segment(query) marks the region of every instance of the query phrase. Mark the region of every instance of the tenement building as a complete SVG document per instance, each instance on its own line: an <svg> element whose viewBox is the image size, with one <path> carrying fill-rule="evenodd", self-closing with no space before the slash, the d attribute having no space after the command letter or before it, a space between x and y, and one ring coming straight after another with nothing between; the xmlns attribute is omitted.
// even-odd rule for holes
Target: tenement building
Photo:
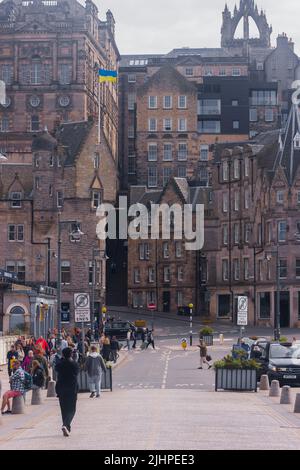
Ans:
<svg viewBox="0 0 300 470"><path fill-rule="evenodd" d="M96 209L102 201L114 203L118 189L118 105L117 86L113 83L99 83L99 68L118 70L119 53L115 41L115 21L109 10L104 21L99 19L97 6L91 1L87 0L84 6L77 1L5 0L0 3L0 79L6 82L6 103L0 107L0 231L1 235L0 266L7 271L16 273L21 282L33 287L40 285L57 287L58 226L60 221L62 236L61 252L62 304L63 318L66 323L74 323L74 292L95 292L95 310L97 314L106 297L106 248L100 244L96 236ZM9 315L11 309L8 305L0 314ZM72 235L79 227L82 234L79 238Z"/></svg>

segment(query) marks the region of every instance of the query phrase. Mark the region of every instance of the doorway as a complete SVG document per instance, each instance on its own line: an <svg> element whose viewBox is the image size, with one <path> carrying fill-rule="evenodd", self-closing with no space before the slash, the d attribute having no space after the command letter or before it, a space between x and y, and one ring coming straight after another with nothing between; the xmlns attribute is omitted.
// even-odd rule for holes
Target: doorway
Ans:
<svg viewBox="0 0 300 470"><path fill-rule="evenodd" d="M290 326L290 293L288 292L281 292L280 295L280 327L283 328L289 328ZM276 292L274 293L275 297L275 314L276 316L277 300L277 294Z"/></svg>
<svg viewBox="0 0 300 470"><path fill-rule="evenodd" d="M170 312L170 307L171 299L170 292L168 291L164 291L163 294L163 312L168 313L166 312Z"/></svg>

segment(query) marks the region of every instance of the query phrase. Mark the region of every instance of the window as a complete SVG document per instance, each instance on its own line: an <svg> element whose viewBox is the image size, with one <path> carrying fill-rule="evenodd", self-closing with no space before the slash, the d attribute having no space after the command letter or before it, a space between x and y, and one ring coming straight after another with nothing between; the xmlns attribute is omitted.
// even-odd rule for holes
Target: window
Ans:
<svg viewBox="0 0 300 470"><path fill-rule="evenodd" d="M186 132L187 130L187 119L183 118L179 118L178 121L178 132Z"/></svg>
<svg viewBox="0 0 300 470"><path fill-rule="evenodd" d="M183 297L183 293L181 291L177 291L177 305L178 307L182 307L184 306Z"/></svg>
<svg viewBox="0 0 300 470"><path fill-rule="evenodd" d="M10 273L16 273L16 268L15 261L7 261L6 264L6 271Z"/></svg>
<svg viewBox="0 0 300 470"><path fill-rule="evenodd" d="M149 109L157 109L157 96L149 96L148 99L148 105Z"/></svg>
<svg viewBox="0 0 300 470"><path fill-rule="evenodd" d="M72 223L70 227L70 242L74 243L78 243L81 241L81 237L80 232L82 232L81 227L82 229L81 224L77 223Z"/></svg>
<svg viewBox="0 0 300 470"><path fill-rule="evenodd" d="M300 191L298 191L297 196L297 203L300 204Z"/></svg>
<svg viewBox="0 0 300 470"><path fill-rule="evenodd" d="M128 83L136 83L136 75L134 74L128 74Z"/></svg>
<svg viewBox="0 0 300 470"><path fill-rule="evenodd" d="M193 68L186 68L185 73L186 76L192 76L194 75L194 71Z"/></svg>
<svg viewBox="0 0 300 470"><path fill-rule="evenodd" d="M130 154L129 156L128 154L128 174L131 175L135 175L136 173L136 156L134 154Z"/></svg>
<svg viewBox="0 0 300 470"><path fill-rule="evenodd" d="M274 120L274 110L272 109L266 109L265 112L265 121L268 122L273 122Z"/></svg>
<svg viewBox="0 0 300 470"><path fill-rule="evenodd" d="M163 120L163 130L166 131L172 131L172 120L171 118L167 118Z"/></svg>
<svg viewBox="0 0 300 470"><path fill-rule="evenodd" d="M181 109L186 109L187 107L187 97L184 95L180 95L178 98L178 108Z"/></svg>
<svg viewBox="0 0 300 470"><path fill-rule="evenodd" d="M155 281L155 269L153 267L149 267L148 270L148 282L150 283L154 283Z"/></svg>
<svg viewBox="0 0 300 470"><path fill-rule="evenodd" d="M188 151L187 144L188 143L179 143L178 146L178 159L179 161L183 161L187 160Z"/></svg>
<svg viewBox="0 0 300 470"><path fill-rule="evenodd" d="M148 128L149 132L156 132L157 130L157 119L153 118L150 118L148 121Z"/></svg>
<svg viewBox="0 0 300 470"><path fill-rule="evenodd" d="M223 197L223 202L222 206L223 208L223 212L226 213L228 212L228 195L227 193L225 194L224 192Z"/></svg>
<svg viewBox="0 0 300 470"><path fill-rule="evenodd" d="M238 130L240 127L240 122L238 121L233 121L233 128L234 130Z"/></svg>
<svg viewBox="0 0 300 470"><path fill-rule="evenodd" d="M245 156L247 157L244 157L244 175L245 177L249 177L249 157Z"/></svg>
<svg viewBox="0 0 300 470"><path fill-rule="evenodd" d="M241 74L241 69L237 68L233 68L232 72L232 76L240 76Z"/></svg>
<svg viewBox="0 0 300 470"><path fill-rule="evenodd" d="M143 299L143 294L140 292L134 292L133 294L133 298L132 300L133 304L133 308L143 308L144 304Z"/></svg>
<svg viewBox="0 0 300 470"><path fill-rule="evenodd" d="M276 90L252 90L251 93L251 104L254 106L276 106L277 104L277 94Z"/></svg>
<svg viewBox="0 0 300 470"><path fill-rule="evenodd" d="M209 159L209 145L203 145L205 144L201 145L200 146L200 161L208 161Z"/></svg>
<svg viewBox="0 0 300 470"><path fill-rule="evenodd" d="M239 105L239 101L237 100L232 100L232 105L233 107L237 107Z"/></svg>
<svg viewBox="0 0 300 470"><path fill-rule="evenodd" d="M181 178L186 178L187 176L187 170L185 166L179 166L178 169L178 177Z"/></svg>
<svg viewBox="0 0 300 470"><path fill-rule="evenodd" d="M31 117L31 130L32 132L37 131L39 131L40 125L39 120L39 116L37 115L35 115Z"/></svg>
<svg viewBox="0 0 300 470"><path fill-rule="evenodd" d="M7 65L2 65L0 69L0 79L5 82L6 85L11 85L13 80L13 66L11 65L5 64Z"/></svg>
<svg viewBox="0 0 300 470"><path fill-rule="evenodd" d="M230 309L231 311L230 304L231 304L230 295L219 295L218 298L218 317L221 318L228 318L230 315Z"/></svg>
<svg viewBox="0 0 300 470"><path fill-rule="evenodd" d="M282 221L278 222L278 242L284 242L286 241L287 231L287 222L285 221Z"/></svg>
<svg viewBox="0 0 300 470"><path fill-rule="evenodd" d="M246 210L248 210L250 206L250 193L249 189L246 188L245 190L244 197L244 206Z"/></svg>
<svg viewBox="0 0 300 470"><path fill-rule="evenodd" d="M9 130L9 118L7 116L3 116L0 121L0 131L3 132L8 132Z"/></svg>
<svg viewBox="0 0 300 470"><path fill-rule="evenodd" d="M258 113L256 108L250 108L250 122L257 122L258 118Z"/></svg>
<svg viewBox="0 0 300 470"><path fill-rule="evenodd" d="M259 71L263 71L264 69L264 63L260 62L257 62L256 70L257 69Z"/></svg>
<svg viewBox="0 0 300 470"><path fill-rule="evenodd" d="M262 225L260 222L257 226L257 242L258 246L262 246Z"/></svg>
<svg viewBox="0 0 300 470"><path fill-rule="evenodd" d="M23 242L24 240L24 225L8 225L8 240L11 241Z"/></svg>
<svg viewBox="0 0 300 470"><path fill-rule="evenodd" d="M296 277L299 278L300 278L300 259L296 259Z"/></svg>
<svg viewBox="0 0 300 470"><path fill-rule="evenodd" d="M59 64L58 69L58 79L60 84L62 85L66 85L71 83L72 79L72 64Z"/></svg>
<svg viewBox="0 0 300 470"><path fill-rule="evenodd" d="M210 69L205 69L204 71L204 75L207 76L213 76L213 71Z"/></svg>
<svg viewBox="0 0 300 470"><path fill-rule="evenodd" d="M279 264L279 275L280 279L286 279L288 274L288 267L287 260L285 259L280 259Z"/></svg>
<svg viewBox="0 0 300 470"><path fill-rule="evenodd" d="M263 260L259 260L258 265L258 271L259 277L259 281L263 281Z"/></svg>
<svg viewBox="0 0 300 470"><path fill-rule="evenodd" d="M158 152L157 143L150 143L152 144L148 144L148 161L157 161L157 154Z"/></svg>
<svg viewBox="0 0 300 470"><path fill-rule="evenodd" d="M169 181L172 176L172 168L168 167L164 167L163 170L163 186L165 186L167 185Z"/></svg>
<svg viewBox="0 0 300 470"><path fill-rule="evenodd" d="M95 153L93 159L94 169L99 169L100 163L100 155L99 153Z"/></svg>
<svg viewBox="0 0 300 470"><path fill-rule="evenodd" d="M11 207L14 208L21 208L22 204L21 203L22 193L20 192L12 192L10 197L11 199Z"/></svg>
<svg viewBox="0 0 300 470"><path fill-rule="evenodd" d="M172 96L164 96L163 99L163 108L166 109L171 109L172 107Z"/></svg>
<svg viewBox="0 0 300 470"><path fill-rule="evenodd" d="M148 168L148 187L150 188L157 187L157 167L156 167L153 166Z"/></svg>
<svg viewBox="0 0 300 470"><path fill-rule="evenodd" d="M209 183L209 176L208 169L205 167L201 167L199 170L199 182L200 186L207 187Z"/></svg>
<svg viewBox="0 0 300 470"><path fill-rule="evenodd" d="M247 223L246 225L245 223L245 242L247 245L250 241L251 231L251 224Z"/></svg>
<svg viewBox="0 0 300 470"><path fill-rule="evenodd" d="M198 101L198 115L220 115L221 113L221 100L219 99L202 99Z"/></svg>
<svg viewBox="0 0 300 470"><path fill-rule="evenodd" d="M169 258L169 244L168 242L164 242L163 245L163 258L165 259Z"/></svg>
<svg viewBox="0 0 300 470"><path fill-rule="evenodd" d="M249 280L249 258L244 258L244 280Z"/></svg>
<svg viewBox="0 0 300 470"><path fill-rule="evenodd" d="M221 132L221 125L220 121L212 121L202 120L198 122L198 130L200 133L211 134L217 134Z"/></svg>
<svg viewBox="0 0 300 470"><path fill-rule="evenodd" d="M227 161L224 161L222 164L222 170L223 176L222 174L223 180L224 181L228 181L229 177L229 165Z"/></svg>
<svg viewBox="0 0 300 470"><path fill-rule="evenodd" d="M166 161L172 161L173 157L172 146L173 145L169 143L165 143L163 146L163 160Z"/></svg>
<svg viewBox="0 0 300 470"><path fill-rule="evenodd" d="M150 258L150 247L148 243L144 243L139 245L139 259L142 260L149 260Z"/></svg>
<svg viewBox="0 0 300 470"><path fill-rule="evenodd" d="M128 138L134 138L135 136L135 130L134 125L129 125L128 128Z"/></svg>
<svg viewBox="0 0 300 470"><path fill-rule="evenodd" d="M59 97L59 105L64 108L68 107L70 103L70 101L71 101L69 96L65 95Z"/></svg>
<svg viewBox="0 0 300 470"><path fill-rule="evenodd" d="M61 191L57 191L57 208L62 208L63 206L63 192Z"/></svg>
<svg viewBox="0 0 300 470"><path fill-rule="evenodd" d="M264 293L259 293L259 310L260 318L263 319L270 319L271 315L271 294L268 292L262 292Z"/></svg>
<svg viewBox="0 0 300 470"><path fill-rule="evenodd" d="M240 263L238 259L234 259L233 262L234 279L234 280L238 281L240 278Z"/></svg>
<svg viewBox="0 0 300 470"><path fill-rule="evenodd" d="M139 268L135 268L134 271L134 283L137 284L141 282L140 271L140 269Z"/></svg>
<svg viewBox="0 0 300 470"><path fill-rule="evenodd" d="M272 239L272 226L271 222L267 222L266 227L267 243L271 243Z"/></svg>
<svg viewBox="0 0 300 470"><path fill-rule="evenodd" d="M229 263L227 259L223 259L222 262L222 277L223 281L228 281L229 277Z"/></svg>
<svg viewBox="0 0 300 470"><path fill-rule="evenodd" d="M239 192L235 192L234 195L234 209L235 211L239 211L240 207L240 196Z"/></svg>
<svg viewBox="0 0 300 470"><path fill-rule="evenodd" d="M97 209L101 204L101 192L97 190L93 190L92 193L92 207L93 209Z"/></svg>
<svg viewBox="0 0 300 470"><path fill-rule="evenodd" d="M227 246L228 245L229 235L228 229L228 225L226 224L227 225L223 225L222 229L222 233L223 245Z"/></svg>
<svg viewBox="0 0 300 470"><path fill-rule="evenodd" d="M235 179L239 179L240 177L240 164L239 160L235 159L234 162L234 177Z"/></svg>
<svg viewBox="0 0 300 470"><path fill-rule="evenodd" d="M219 76L223 76L221 77L226 76L226 69L220 69L219 72Z"/></svg>
<svg viewBox="0 0 300 470"><path fill-rule="evenodd" d="M178 241L176 242L175 243L175 254L176 258L181 258L182 256L182 242Z"/></svg>
<svg viewBox="0 0 300 470"><path fill-rule="evenodd" d="M53 185L49 185L49 197L52 197L53 195Z"/></svg>
<svg viewBox="0 0 300 470"><path fill-rule="evenodd" d="M164 267L164 281L165 283L169 283L171 280L171 272L170 267Z"/></svg>
<svg viewBox="0 0 300 470"><path fill-rule="evenodd" d="M128 93L128 110L133 110L135 109L136 99L136 93Z"/></svg>
<svg viewBox="0 0 300 470"><path fill-rule="evenodd" d="M184 268L182 267L178 267L177 274L177 278L179 282L183 282L184 280Z"/></svg>
<svg viewBox="0 0 300 470"><path fill-rule="evenodd" d="M237 245L239 244L240 240L240 225L238 224L234 224L234 244Z"/></svg>
<svg viewBox="0 0 300 470"><path fill-rule="evenodd" d="M69 261L62 261L61 266L61 283L64 284L70 284L71 282L71 265Z"/></svg>
<svg viewBox="0 0 300 470"><path fill-rule="evenodd" d="M279 190L279 191L276 192L276 199L278 204L283 204L284 202L284 191Z"/></svg>

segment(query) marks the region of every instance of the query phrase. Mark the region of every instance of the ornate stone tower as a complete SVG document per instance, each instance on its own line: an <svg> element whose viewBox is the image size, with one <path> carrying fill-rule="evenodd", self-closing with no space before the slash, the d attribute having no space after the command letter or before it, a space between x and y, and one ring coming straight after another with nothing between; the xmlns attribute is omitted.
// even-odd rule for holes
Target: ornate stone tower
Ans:
<svg viewBox="0 0 300 470"><path fill-rule="evenodd" d="M257 5L254 2L254 0L240 0L239 10L235 5L234 11L232 15L226 3L223 15L223 22L221 32L221 47L240 47L249 44L253 46L268 48L271 46L271 39L272 27L268 24L265 13L262 11L259 13ZM249 38L249 20L250 16L254 20L259 32L259 38ZM239 38L235 39L235 32L241 20L243 20L244 26L243 30L244 30L243 38Z"/></svg>

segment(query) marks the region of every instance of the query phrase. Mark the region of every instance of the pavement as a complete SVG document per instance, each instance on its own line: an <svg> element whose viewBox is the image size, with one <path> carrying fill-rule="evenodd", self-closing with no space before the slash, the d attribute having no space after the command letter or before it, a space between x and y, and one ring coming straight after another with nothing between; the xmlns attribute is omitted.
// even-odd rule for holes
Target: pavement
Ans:
<svg viewBox="0 0 300 470"><path fill-rule="evenodd" d="M156 350L151 349L122 352L122 360L113 373L114 392L104 392L99 400L89 398L89 394L79 394L76 418L74 419L72 435L68 438L62 437L60 412L57 400L44 398L44 404L36 407L26 404L26 414L21 416L5 415L0 430L0 450L30 449L69 450L73 449L118 450L219 450L223 449L300 450L300 415L293 414L293 407L279 405L279 399L268 398L266 392L252 393L214 392L214 370L198 370L199 362L199 349L194 346L185 352L180 347L179 341L172 339L156 341ZM209 351L214 360L226 355L235 339L230 337L225 344L216 343ZM293 394L300 393L299 389L294 389Z"/></svg>

